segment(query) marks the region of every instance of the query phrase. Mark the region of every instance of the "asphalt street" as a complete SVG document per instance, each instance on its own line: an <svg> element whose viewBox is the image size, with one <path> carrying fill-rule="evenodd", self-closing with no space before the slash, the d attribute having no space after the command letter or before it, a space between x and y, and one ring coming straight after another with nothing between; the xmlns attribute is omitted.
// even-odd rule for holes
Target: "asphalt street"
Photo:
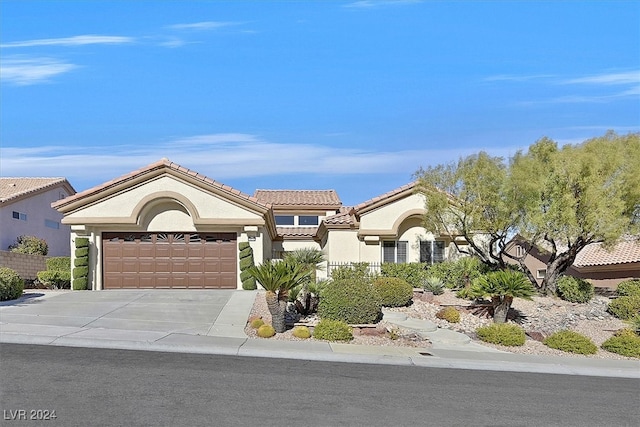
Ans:
<svg viewBox="0 0 640 427"><path fill-rule="evenodd" d="M95 426L288 426L293 425L324 426L637 426L640 419L640 380L636 379L433 368L213 355L9 344L3 343L0 348L2 425Z"/></svg>

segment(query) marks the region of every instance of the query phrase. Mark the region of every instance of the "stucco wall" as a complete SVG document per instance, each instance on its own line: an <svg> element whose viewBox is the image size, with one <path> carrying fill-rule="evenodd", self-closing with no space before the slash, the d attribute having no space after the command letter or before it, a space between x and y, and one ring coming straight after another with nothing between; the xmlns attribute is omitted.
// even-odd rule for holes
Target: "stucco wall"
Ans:
<svg viewBox="0 0 640 427"><path fill-rule="evenodd" d="M425 201L423 196L418 194L413 194L363 214L360 219L360 230L391 230L396 222L406 214L410 212L414 212L424 210L424 205Z"/></svg>

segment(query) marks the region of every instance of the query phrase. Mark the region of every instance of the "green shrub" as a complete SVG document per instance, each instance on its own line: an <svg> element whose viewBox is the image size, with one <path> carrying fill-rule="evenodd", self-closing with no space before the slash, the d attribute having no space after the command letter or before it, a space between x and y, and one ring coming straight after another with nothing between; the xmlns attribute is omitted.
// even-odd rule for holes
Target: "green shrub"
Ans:
<svg viewBox="0 0 640 427"><path fill-rule="evenodd" d="M365 281L371 282L375 277L376 275L371 273L369 269L369 263L363 262L359 263L352 263L348 265L342 265L338 267L331 269L331 279L336 280L342 280Z"/></svg>
<svg viewBox="0 0 640 427"><path fill-rule="evenodd" d="M78 258L87 257L89 253L89 248L87 247L83 247L81 248L76 248L75 251L75 257Z"/></svg>
<svg viewBox="0 0 640 427"><path fill-rule="evenodd" d="M459 323L461 317L459 312L456 308L449 306L450 307L445 307L440 310L435 314L437 318L445 320L450 323Z"/></svg>
<svg viewBox="0 0 640 427"><path fill-rule="evenodd" d="M524 331L522 328L514 324L506 323L495 323L488 326L478 328L476 331L477 336L483 341L506 346L520 346L524 345L526 339Z"/></svg>
<svg viewBox="0 0 640 427"><path fill-rule="evenodd" d="M444 293L444 285L443 281L439 278L434 276L428 276L422 280L422 287L424 291L433 293L433 295L440 295Z"/></svg>
<svg viewBox="0 0 640 427"><path fill-rule="evenodd" d="M10 300L18 298L22 295L24 288L24 280L20 277L16 271L7 267L0 267L0 301Z"/></svg>
<svg viewBox="0 0 640 427"><path fill-rule="evenodd" d="M423 263L383 263L381 266L381 276L386 277L402 279L408 283L414 288L418 288L422 286L422 280L426 277L428 264Z"/></svg>
<svg viewBox="0 0 640 427"><path fill-rule="evenodd" d="M566 301L577 303L585 303L592 299L594 295L594 286L590 283L584 280L570 276L566 276L562 275L557 282L557 293L560 298Z"/></svg>
<svg viewBox="0 0 640 427"><path fill-rule="evenodd" d="M372 284L362 279L358 280L341 279L337 280L333 280L327 285L323 287L318 308L318 314L320 318L326 319L343 321L349 324L365 324L378 322L381 318L381 304L375 292Z"/></svg>
<svg viewBox="0 0 640 427"><path fill-rule="evenodd" d="M48 270L44 271L37 272L37 278L45 287L53 289L69 289L71 285L71 272L67 270L68 271L54 270Z"/></svg>
<svg viewBox="0 0 640 427"><path fill-rule="evenodd" d="M46 256L48 252L48 246L47 242L43 239L38 238L33 236L20 235L22 236L17 237L16 242L12 244L8 247L9 251L18 253L29 254L41 255Z"/></svg>
<svg viewBox="0 0 640 427"><path fill-rule="evenodd" d="M242 286L243 290L255 290L257 289L257 285L256 281L254 277L250 277L243 281L242 282Z"/></svg>
<svg viewBox="0 0 640 427"><path fill-rule="evenodd" d="M75 258L74 261L74 267L87 267L89 263L88 257L82 257L80 258Z"/></svg>
<svg viewBox="0 0 640 427"><path fill-rule="evenodd" d="M272 337L276 334L275 330L272 325L266 324L262 324L257 330L257 335L262 338L268 338Z"/></svg>
<svg viewBox="0 0 640 427"><path fill-rule="evenodd" d="M79 277L81 278L77 278L73 279L72 286L73 286L73 290L86 290L88 286L88 278L86 277Z"/></svg>
<svg viewBox="0 0 640 427"><path fill-rule="evenodd" d="M446 287L452 289L459 289L467 286L472 283L474 279L487 272L487 267L483 264L475 257L463 257L454 261L445 261L441 263L432 264L428 269L428 275L437 277L441 279Z"/></svg>
<svg viewBox="0 0 640 427"><path fill-rule="evenodd" d="M258 318L257 319L253 319L250 323L250 325L253 329L257 329L261 327L261 326L265 324L263 320L264 319Z"/></svg>
<svg viewBox="0 0 640 427"><path fill-rule="evenodd" d="M640 296L640 279L635 279L631 280L628 280L620 283L617 288L617 294L620 296Z"/></svg>
<svg viewBox="0 0 640 427"><path fill-rule="evenodd" d="M573 331L567 330L563 330L554 333L542 341L544 344L551 348L557 349L565 352L569 352L579 354L595 354L597 351L597 347L588 337Z"/></svg>
<svg viewBox="0 0 640 427"><path fill-rule="evenodd" d="M315 327L313 336L317 339L332 341L349 341L353 339L352 328L344 322L335 320L323 319Z"/></svg>
<svg viewBox="0 0 640 427"><path fill-rule="evenodd" d="M75 247L78 248L88 248L89 246L89 239L85 237L79 237L75 239Z"/></svg>
<svg viewBox="0 0 640 427"><path fill-rule="evenodd" d="M83 277L88 277L88 267L75 267L72 272L73 272L73 278L75 279Z"/></svg>
<svg viewBox="0 0 640 427"><path fill-rule="evenodd" d="M627 329L618 331L610 338L604 342L601 346L604 350L625 356L630 357L640 358L640 337L633 330Z"/></svg>
<svg viewBox="0 0 640 427"><path fill-rule="evenodd" d="M623 320L631 320L640 313L640 296L634 296L622 296L615 299L610 302L608 306L608 311L615 316Z"/></svg>
<svg viewBox="0 0 640 427"><path fill-rule="evenodd" d="M412 299L413 295L413 287L408 283L405 280L393 277L380 277L373 282L373 288L382 306L389 307L400 307L407 306Z"/></svg>
<svg viewBox="0 0 640 427"><path fill-rule="evenodd" d="M70 257L49 257L46 261L47 270L54 271L61 270L65 271L70 271L71 267L70 261Z"/></svg>
<svg viewBox="0 0 640 427"><path fill-rule="evenodd" d="M304 326L298 326L294 328L292 332L293 336L298 338L305 339L306 339L311 337L311 333L308 327Z"/></svg>
<svg viewBox="0 0 640 427"><path fill-rule="evenodd" d="M254 264L253 258L251 257L246 257L248 258L244 258L240 259L240 269L242 270L246 270L253 266Z"/></svg>

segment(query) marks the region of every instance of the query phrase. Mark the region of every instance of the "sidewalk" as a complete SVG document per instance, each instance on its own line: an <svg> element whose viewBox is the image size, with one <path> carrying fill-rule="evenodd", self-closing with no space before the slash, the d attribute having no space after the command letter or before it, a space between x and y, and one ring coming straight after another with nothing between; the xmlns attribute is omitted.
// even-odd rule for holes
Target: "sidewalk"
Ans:
<svg viewBox="0 0 640 427"><path fill-rule="evenodd" d="M46 291L29 290L20 300L0 303L0 343L13 343L194 353L283 358L339 362L406 365L443 368L640 378L640 361L586 358L582 357L546 357L503 352L471 342L466 336L444 329L439 329L429 322L398 318L388 320L404 327L411 327L433 343L425 349L388 346L370 346L312 341L280 341L264 339L249 339L243 331L257 293L249 291L114 291L92 292Z"/></svg>

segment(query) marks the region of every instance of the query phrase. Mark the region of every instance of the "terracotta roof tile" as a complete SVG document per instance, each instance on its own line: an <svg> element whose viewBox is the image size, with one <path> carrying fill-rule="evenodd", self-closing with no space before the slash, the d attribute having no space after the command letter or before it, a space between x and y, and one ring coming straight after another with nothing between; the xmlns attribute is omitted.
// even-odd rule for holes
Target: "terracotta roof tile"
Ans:
<svg viewBox="0 0 640 427"><path fill-rule="evenodd" d="M417 184L417 182L413 182L408 184L407 184L386 193L368 200L357 205L353 208L356 212L370 206L387 199L391 199L392 197L408 190L413 190Z"/></svg>
<svg viewBox="0 0 640 427"><path fill-rule="evenodd" d="M0 179L0 203L4 203L25 195L49 188L62 183L69 184L65 178L58 177L54 178L34 177L4 177Z"/></svg>
<svg viewBox="0 0 640 427"><path fill-rule="evenodd" d="M579 267L619 264L623 264L636 262L640 262L640 242L632 238L627 238L614 246L611 250L607 250L601 243L597 243L589 244L579 252L574 262L574 266Z"/></svg>
<svg viewBox="0 0 640 427"><path fill-rule="evenodd" d="M339 208L342 204L335 190L266 190L260 189L255 191L254 196L264 203L268 203L275 207L284 207L297 206Z"/></svg>
<svg viewBox="0 0 640 427"><path fill-rule="evenodd" d="M277 227L277 235L283 237L301 237L310 238L315 236L317 231L318 227Z"/></svg>
<svg viewBox="0 0 640 427"><path fill-rule="evenodd" d="M324 223L328 226L333 225L354 225L356 222L352 210L354 208L348 207L342 207L339 213L323 218Z"/></svg>

